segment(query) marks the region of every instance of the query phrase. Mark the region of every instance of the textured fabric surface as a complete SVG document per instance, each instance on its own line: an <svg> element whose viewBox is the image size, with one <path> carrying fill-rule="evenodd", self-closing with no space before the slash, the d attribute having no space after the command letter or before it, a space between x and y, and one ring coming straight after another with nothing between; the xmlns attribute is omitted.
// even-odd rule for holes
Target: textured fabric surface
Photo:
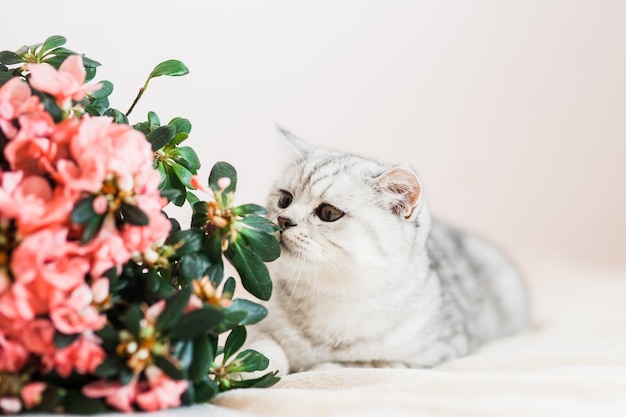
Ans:
<svg viewBox="0 0 626 417"><path fill-rule="evenodd" d="M554 263L544 264L527 270L529 288L533 302L533 323L525 333L491 343L470 356L449 362L432 369L339 369L306 372L287 376L273 388L238 390L222 394L215 400L214 404L253 416L453 416L495 416L626 415L626 286L626 271Z"/></svg>

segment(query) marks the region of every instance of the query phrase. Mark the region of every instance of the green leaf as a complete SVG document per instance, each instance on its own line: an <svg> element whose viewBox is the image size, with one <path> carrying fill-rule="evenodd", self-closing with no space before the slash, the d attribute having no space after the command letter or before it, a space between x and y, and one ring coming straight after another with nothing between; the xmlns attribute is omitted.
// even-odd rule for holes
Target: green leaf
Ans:
<svg viewBox="0 0 626 417"><path fill-rule="evenodd" d="M86 244L96 237L101 227L105 217L104 214L100 216L96 215L89 220L84 230L81 238L81 242L83 245Z"/></svg>
<svg viewBox="0 0 626 417"><path fill-rule="evenodd" d="M143 315L138 305L134 303L127 308L123 319L129 332L135 337L139 337L140 326L140 322L143 317Z"/></svg>
<svg viewBox="0 0 626 417"><path fill-rule="evenodd" d="M11 65L18 64L23 62L23 60L21 56L11 51L6 50L0 52L0 62L6 65Z"/></svg>
<svg viewBox="0 0 626 417"><path fill-rule="evenodd" d="M189 202L192 207L196 202L200 201L198 197L193 193L189 191L187 191L186 196L187 201Z"/></svg>
<svg viewBox="0 0 626 417"><path fill-rule="evenodd" d="M114 348L118 345L119 341L118 335L116 330L109 324L107 324L101 329L95 332L96 335L102 339L102 344L105 349L110 349Z"/></svg>
<svg viewBox="0 0 626 417"><path fill-rule="evenodd" d="M210 188L214 191L220 191L220 187L217 185L217 181L221 178L226 177L230 179L231 181L230 185L224 190L224 194L235 191L237 183L237 173L234 167L228 163L223 161L215 163L211 170L208 183Z"/></svg>
<svg viewBox="0 0 626 417"><path fill-rule="evenodd" d="M175 127L176 131L177 134L182 133L184 133L188 135L191 131L192 126L189 120L184 118L179 117L175 117L177 118L172 119L168 124Z"/></svg>
<svg viewBox="0 0 626 417"><path fill-rule="evenodd" d="M145 274L145 291L151 294L158 294L163 280L159 275L156 269L152 268Z"/></svg>
<svg viewBox="0 0 626 417"><path fill-rule="evenodd" d="M227 362L229 358L233 355L242 347L245 342L247 336L247 332L245 326L240 326L233 329L228 336L225 343L224 348L224 362Z"/></svg>
<svg viewBox="0 0 626 417"><path fill-rule="evenodd" d="M203 277L207 269L211 264L205 255L196 252L183 256L181 259L181 274L188 284L193 280L198 279Z"/></svg>
<svg viewBox="0 0 626 417"><path fill-rule="evenodd" d="M102 399L94 399L85 397L78 390L68 390L63 402L65 406L64 412L71 414L75 414L90 415L104 413L111 410L105 404Z"/></svg>
<svg viewBox="0 0 626 417"><path fill-rule="evenodd" d="M97 376L104 377L112 377L118 375L125 366L124 362L117 356L109 356L96 368L95 373Z"/></svg>
<svg viewBox="0 0 626 417"><path fill-rule="evenodd" d="M219 388L217 384L212 380L208 378L194 383L195 393L195 401L198 403L205 403L209 401L215 397L219 393Z"/></svg>
<svg viewBox="0 0 626 417"><path fill-rule="evenodd" d="M160 355L153 355L154 364L158 367L169 377L174 380L180 380L184 378L183 374L179 366L178 366L171 361L165 357Z"/></svg>
<svg viewBox="0 0 626 417"><path fill-rule="evenodd" d="M112 93L114 88L113 84L109 81L104 80L99 82L101 84L101 88L90 93L90 96L95 99L102 99L108 97Z"/></svg>
<svg viewBox="0 0 626 417"><path fill-rule="evenodd" d="M203 308L194 310L182 316L177 326L172 329L169 333L169 336L174 339L195 339L205 334L223 319L224 316L222 312L210 306L206 306Z"/></svg>
<svg viewBox="0 0 626 417"><path fill-rule="evenodd" d="M265 207L255 204L245 204L233 208L232 210L234 214L241 216L252 214L261 215L267 214L267 210Z"/></svg>
<svg viewBox="0 0 626 417"><path fill-rule="evenodd" d="M127 367L123 367L118 377L119 382L123 385L127 385L136 377L131 369Z"/></svg>
<svg viewBox="0 0 626 417"><path fill-rule="evenodd" d="M188 74L189 72L188 68L180 61L176 60L167 60L157 65L150 74L149 79L161 76L180 76Z"/></svg>
<svg viewBox="0 0 626 417"><path fill-rule="evenodd" d="M236 282L234 278L233 277L229 277L225 283L222 292L223 296L230 298L231 298L235 291L236 286Z"/></svg>
<svg viewBox="0 0 626 417"><path fill-rule="evenodd" d="M10 80L13 77L11 73L3 71L0 71L0 87Z"/></svg>
<svg viewBox="0 0 626 417"><path fill-rule="evenodd" d="M208 220L208 215L207 206L206 202L202 201L198 201L192 205L192 211L191 228L203 229L206 224ZM220 255L221 257L221 250Z"/></svg>
<svg viewBox="0 0 626 417"><path fill-rule="evenodd" d="M85 83L89 82L95 78L96 74L96 69L94 68L85 68L85 72L86 74L85 79Z"/></svg>
<svg viewBox="0 0 626 417"><path fill-rule="evenodd" d="M168 200L168 202L171 202L176 200L179 199L182 194L180 190L174 189L162 189L164 190L160 190L160 195ZM182 204L179 205L182 206Z"/></svg>
<svg viewBox="0 0 626 417"><path fill-rule="evenodd" d="M132 128L141 132L145 135L149 134L150 132L150 126L148 122L140 122L133 125Z"/></svg>
<svg viewBox="0 0 626 417"><path fill-rule="evenodd" d="M235 268L239 272L242 284L246 290L259 299L266 301L271 297L272 287L272 283L267 268L263 262L254 252L237 242L231 244L225 253L226 258L230 261Z"/></svg>
<svg viewBox="0 0 626 417"><path fill-rule="evenodd" d="M194 350L193 340L183 340L174 344L174 357L178 359L179 368L183 371L185 378L188 378L189 372L188 372L193 360Z"/></svg>
<svg viewBox="0 0 626 417"><path fill-rule="evenodd" d="M163 311L157 320L155 327L157 331L167 332L171 328L177 326L177 324L183 316L183 312L188 303L192 291L191 287L184 287L167 301Z"/></svg>
<svg viewBox="0 0 626 417"><path fill-rule="evenodd" d="M71 216L71 221L76 224L83 224L88 222L94 218L94 216L97 216L93 208L93 202L96 196L91 196L86 198L79 200L75 205L72 211Z"/></svg>
<svg viewBox="0 0 626 417"><path fill-rule="evenodd" d="M110 104L108 98L97 99L88 97L85 101L85 112L92 115L99 116L103 115L109 108Z"/></svg>
<svg viewBox="0 0 626 417"><path fill-rule="evenodd" d="M281 252L279 243L276 237L272 234L248 228L241 228L240 232L246 242L255 254L259 256L264 262L270 262L275 260L279 257Z"/></svg>
<svg viewBox="0 0 626 417"><path fill-rule="evenodd" d="M195 151L190 147L184 146L186 147L180 147L175 149L170 152L170 157L179 164L186 168L194 174L196 174L201 165L199 158Z"/></svg>
<svg viewBox="0 0 626 417"><path fill-rule="evenodd" d="M163 166L165 174L165 182L164 189L172 190L176 190L179 192L178 196L170 201L177 206L181 207L185 203L186 199L186 192L187 188L185 186L180 180L170 165L164 164Z"/></svg>
<svg viewBox="0 0 626 417"><path fill-rule="evenodd" d="M151 111L149 111L148 114L148 122L151 128L154 127L159 127L161 124L160 120L158 116L155 112ZM174 132L175 134L175 129Z"/></svg>
<svg viewBox="0 0 626 417"><path fill-rule="evenodd" d="M184 166L172 161L168 161L168 164L172 169L175 174L183 185L187 188L193 188L191 184L191 180L194 174L185 167Z"/></svg>
<svg viewBox="0 0 626 417"><path fill-rule="evenodd" d="M238 310L247 312L245 319L241 320L240 323L242 325L250 325L258 323L266 317L268 313L267 309L264 306L245 299L235 299L232 303L228 308L228 310L236 311Z"/></svg>
<svg viewBox="0 0 626 417"><path fill-rule="evenodd" d="M247 388L265 388L270 387L274 385L281 380L277 375L277 371L272 373L268 373L259 378L254 379L242 380L230 380L230 389Z"/></svg>
<svg viewBox="0 0 626 417"><path fill-rule="evenodd" d="M68 346L72 343L78 338L79 334L74 334L68 335L61 333L57 331L54 336L54 345L58 348L63 348Z"/></svg>
<svg viewBox="0 0 626 417"><path fill-rule="evenodd" d="M208 256L212 263L221 265L222 261L221 238L219 233L213 233L205 239L205 243L203 247L204 253Z"/></svg>
<svg viewBox="0 0 626 417"><path fill-rule="evenodd" d="M35 90L33 93L38 96L40 100L44 105L46 111L51 115L55 122L60 122L64 116L63 112L56 102L56 100L51 96Z"/></svg>
<svg viewBox="0 0 626 417"><path fill-rule="evenodd" d="M36 413L44 412L51 413L55 410L62 399L59 388L52 386L48 385L44 392L43 392L41 401L38 405L33 408L29 410L29 412Z"/></svg>
<svg viewBox="0 0 626 417"><path fill-rule="evenodd" d="M40 56L46 55L45 54L45 53L51 50L59 47L65 44L66 42L66 38L62 36L58 35L54 35L49 37L44 41L40 51Z"/></svg>
<svg viewBox="0 0 626 417"><path fill-rule="evenodd" d="M220 263L210 265L204 273L209 276L211 282L218 286L219 286L224 276L224 267L222 262L218 262Z"/></svg>
<svg viewBox="0 0 626 417"><path fill-rule="evenodd" d="M166 245L179 246L176 250L175 256L180 257L201 250L204 240L204 234L202 231L195 229L189 229L185 230L181 230L170 234L165 243Z"/></svg>
<svg viewBox="0 0 626 417"><path fill-rule="evenodd" d="M161 126L153 130L146 136L147 140L151 143L152 150L156 151L160 149L169 143L172 139L174 137L175 131L174 127L167 125Z"/></svg>
<svg viewBox="0 0 626 417"><path fill-rule="evenodd" d="M138 207L130 204L122 203L119 210L125 222L132 225L141 226L145 226L149 224L149 219L146 213Z"/></svg>
<svg viewBox="0 0 626 417"><path fill-rule="evenodd" d="M192 405L196 403L195 387L193 383L188 383L187 385L187 389L182 393L180 397L182 407L183 406L188 406Z"/></svg>
<svg viewBox="0 0 626 417"><path fill-rule="evenodd" d="M278 231L279 229L278 225L265 218L255 215L249 215L237 222L242 223L251 228L268 233L272 233Z"/></svg>
<svg viewBox="0 0 626 417"><path fill-rule="evenodd" d="M189 371L190 377L193 382L198 382L207 378L211 364L215 358L207 336L203 335L193 340L193 357L192 362L189 367Z"/></svg>
<svg viewBox="0 0 626 417"><path fill-rule="evenodd" d="M104 112L103 116L109 116L113 118L114 123L121 124L128 124L128 119L125 114L116 109L111 108Z"/></svg>
<svg viewBox="0 0 626 417"><path fill-rule="evenodd" d="M248 349L241 352L237 355L233 361L233 364L237 364L236 365L233 370L235 372L248 372L261 371L266 369L269 365L269 359L262 354L252 349Z"/></svg>

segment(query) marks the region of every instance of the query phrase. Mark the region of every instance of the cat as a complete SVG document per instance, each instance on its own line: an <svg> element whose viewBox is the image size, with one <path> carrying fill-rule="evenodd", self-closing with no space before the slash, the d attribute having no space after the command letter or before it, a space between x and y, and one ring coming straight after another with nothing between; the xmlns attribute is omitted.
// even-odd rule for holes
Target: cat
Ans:
<svg viewBox="0 0 626 417"><path fill-rule="evenodd" d="M249 329L249 346L265 354L270 360L270 370L280 371L278 375L337 366L376 367L429 367L469 354L488 341L521 331L528 322L528 299L523 279L515 266L499 249L476 237L431 219L422 184L415 172L407 166L383 164L360 156L316 147L283 129L279 129L298 155L277 179L268 199L268 218L280 226L281 257L268 265L274 284L274 292L268 304L268 317Z"/></svg>

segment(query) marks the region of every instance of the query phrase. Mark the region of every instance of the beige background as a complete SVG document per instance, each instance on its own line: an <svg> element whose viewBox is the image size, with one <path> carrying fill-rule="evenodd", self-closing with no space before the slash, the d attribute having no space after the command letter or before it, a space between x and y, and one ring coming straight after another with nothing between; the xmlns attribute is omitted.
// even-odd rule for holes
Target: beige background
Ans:
<svg viewBox="0 0 626 417"><path fill-rule="evenodd" d="M1 49L14 49L58 33L67 37L69 47L103 63L97 79L108 79L116 85L111 105L125 111L152 68L165 59L178 58L192 70L186 78L154 80L130 119L133 123L143 120L148 110L155 110L165 122L176 115L189 118L194 126L190 143L202 157L204 177L216 160L228 160L240 173L239 202L265 203L265 193L287 155L276 133L275 122L316 143L389 161L410 163L422 176L433 212L452 223L487 236L509 249L523 263L540 258L573 261L615 267L626 265L626 23L625 1L303 1L126 1L91 2L32 1L3 3L0 30ZM170 210L185 221L189 210Z"/></svg>

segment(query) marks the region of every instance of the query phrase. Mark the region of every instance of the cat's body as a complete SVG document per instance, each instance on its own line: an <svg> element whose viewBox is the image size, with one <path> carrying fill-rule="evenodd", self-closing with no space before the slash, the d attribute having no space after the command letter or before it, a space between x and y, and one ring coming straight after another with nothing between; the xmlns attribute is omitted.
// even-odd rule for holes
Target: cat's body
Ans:
<svg viewBox="0 0 626 417"><path fill-rule="evenodd" d="M481 240L431 220L420 181L411 169L383 164L357 156L311 147L288 133L283 132L300 154L278 180L268 202L268 218L281 226L282 257L270 265L274 288L267 319L251 328L252 347L266 354L271 360L271 368L284 373L301 371L332 364L359 366L428 367L469 353L489 340L516 332L525 326L527 318L527 301L523 283L516 269L500 251Z"/></svg>

